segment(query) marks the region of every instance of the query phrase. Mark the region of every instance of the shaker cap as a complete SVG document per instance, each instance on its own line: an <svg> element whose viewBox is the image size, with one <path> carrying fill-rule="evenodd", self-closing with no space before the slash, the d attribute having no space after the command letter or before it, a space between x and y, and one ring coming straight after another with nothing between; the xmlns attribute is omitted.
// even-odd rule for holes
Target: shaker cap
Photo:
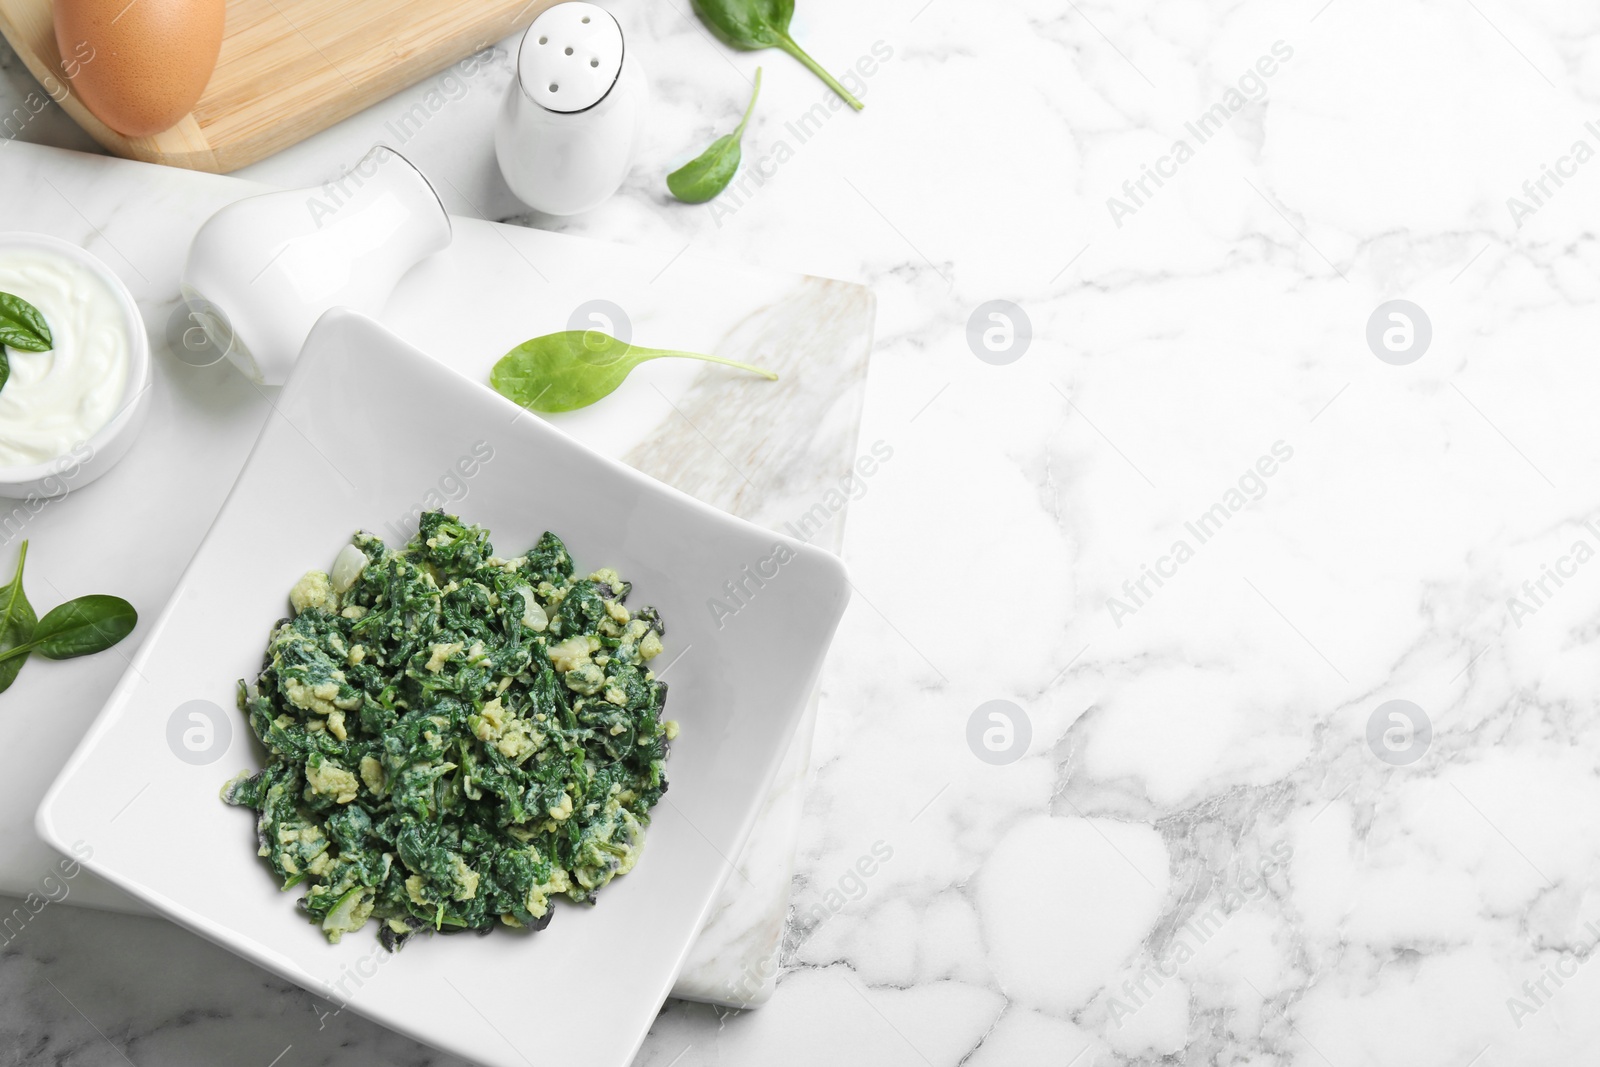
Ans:
<svg viewBox="0 0 1600 1067"><path fill-rule="evenodd" d="M583 111L605 99L621 72L625 45L620 25L611 14L594 4L574 1L553 5L537 17L529 26L522 39L518 59L518 77L525 95L549 111L568 113Z"/></svg>

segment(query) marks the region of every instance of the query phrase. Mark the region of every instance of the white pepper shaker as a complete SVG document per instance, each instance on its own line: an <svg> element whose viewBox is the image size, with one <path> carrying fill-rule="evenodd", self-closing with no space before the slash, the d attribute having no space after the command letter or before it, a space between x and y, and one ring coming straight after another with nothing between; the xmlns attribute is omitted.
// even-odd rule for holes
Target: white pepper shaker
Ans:
<svg viewBox="0 0 1600 1067"><path fill-rule="evenodd" d="M623 30L613 15L596 5L575 0L550 6L527 27L518 51L516 76L508 88L495 128L496 152L504 178L514 194L537 211L568 216L592 209L611 197L628 173L648 95L643 69L628 49Z"/></svg>
<svg viewBox="0 0 1600 1067"><path fill-rule="evenodd" d="M378 313L402 276L413 266L452 243L452 223L439 197L423 173L393 149L379 144L341 178L318 187L258 194L222 207L202 225L192 242L179 284L193 322L202 329L212 351L223 354L252 380L275 386L284 384L314 323L333 306L347 306L370 315Z"/></svg>

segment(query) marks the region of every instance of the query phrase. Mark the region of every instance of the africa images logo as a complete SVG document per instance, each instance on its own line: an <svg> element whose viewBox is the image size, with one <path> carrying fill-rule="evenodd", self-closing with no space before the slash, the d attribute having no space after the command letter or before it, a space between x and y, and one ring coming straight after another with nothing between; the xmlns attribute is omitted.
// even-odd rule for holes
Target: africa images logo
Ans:
<svg viewBox="0 0 1600 1067"><path fill-rule="evenodd" d="M1272 444L1269 454L1263 454L1212 504L1195 519L1184 523L1185 536L1175 538L1167 553L1157 558L1153 566L1143 562L1138 576L1124 581L1121 588L1122 597L1111 596L1106 599L1106 608L1117 628L1121 628L1126 618L1135 615L1150 602L1167 581L1177 577L1180 568L1195 557L1199 549L1219 534L1234 516L1265 497L1269 490L1269 481L1294 455L1293 447L1280 439Z"/></svg>
<svg viewBox="0 0 1600 1067"><path fill-rule="evenodd" d="M1181 166L1195 158L1198 149L1228 127L1234 117L1243 111L1247 104L1264 100L1268 92L1268 80L1295 55L1292 47L1281 39L1271 44L1270 53L1263 55L1226 90L1220 100L1192 121L1185 122L1184 127L1195 143L1181 137L1174 141L1167 153L1157 158L1154 164L1142 163L1140 176L1123 181L1121 189L1122 197L1107 197L1106 205L1111 219L1119 230L1126 219L1148 204L1166 181L1177 177Z"/></svg>

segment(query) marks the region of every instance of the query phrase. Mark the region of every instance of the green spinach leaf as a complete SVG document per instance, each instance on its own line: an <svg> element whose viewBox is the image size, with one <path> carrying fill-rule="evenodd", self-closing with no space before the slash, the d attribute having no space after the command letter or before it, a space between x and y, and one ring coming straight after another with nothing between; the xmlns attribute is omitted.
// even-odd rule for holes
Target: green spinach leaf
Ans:
<svg viewBox="0 0 1600 1067"><path fill-rule="evenodd" d="M666 357L691 358L739 368L775 381L776 373L743 363L711 355L630 345L597 330L571 330L540 336L517 346L498 361L491 373L490 384L501 394L530 410L547 413L564 412L588 406L612 393L636 366L648 360Z"/></svg>
<svg viewBox="0 0 1600 1067"><path fill-rule="evenodd" d="M12 294L0 292L0 344L22 351L39 352L49 351L53 345L53 337L43 316L34 305Z"/></svg>
<svg viewBox="0 0 1600 1067"><path fill-rule="evenodd" d="M689 203L702 203L713 198L725 189L737 172L742 156L742 137L759 96L761 84L761 68L757 68L752 95L740 123L732 133L718 138L700 156L668 175L666 182L672 194L681 201Z"/></svg>
<svg viewBox="0 0 1600 1067"><path fill-rule="evenodd" d="M693 7L704 22L729 44L742 49L753 50L777 47L795 57L822 80L853 108L859 111L865 106L802 49L788 33L794 9L794 0L693 0Z"/></svg>
<svg viewBox="0 0 1600 1067"><path fill-rule="evenodd" d="M37 621L37 617L23 589L22 579L28 544L25 540L20 547L16 570L10 583L0 591L0 651L10 650L26 644L32 639ZM0 661L0 692L4 692L14 681L27 657L26 651L11 659Z"/></svg>
<svg viewBox="0 0 1600 1067"><path fill-rule="evenodd" d="M119 597L95 594L75 598L52 609L39 619L30 644L42 656L52 659L67 659L103 651L119 642L133 630L137 623L137 613L130 603Z"/></svg>

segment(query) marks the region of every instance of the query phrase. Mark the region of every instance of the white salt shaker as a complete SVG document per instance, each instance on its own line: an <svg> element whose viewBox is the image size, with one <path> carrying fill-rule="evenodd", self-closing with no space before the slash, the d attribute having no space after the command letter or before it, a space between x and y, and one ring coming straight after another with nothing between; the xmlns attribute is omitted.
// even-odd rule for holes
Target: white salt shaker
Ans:
<svg viewBox="0 0 1600 1067"><path fill-rule="evenodd" d="M627 176L649 92L642 67L628 49L621 26L609 12L588 2L565 2L549 7L528 26L518 50L517 73L508 88L495 128L495 144L501 170L511 191L532 208L549 214L570 215L593 209L611 196Z"/></svg>

